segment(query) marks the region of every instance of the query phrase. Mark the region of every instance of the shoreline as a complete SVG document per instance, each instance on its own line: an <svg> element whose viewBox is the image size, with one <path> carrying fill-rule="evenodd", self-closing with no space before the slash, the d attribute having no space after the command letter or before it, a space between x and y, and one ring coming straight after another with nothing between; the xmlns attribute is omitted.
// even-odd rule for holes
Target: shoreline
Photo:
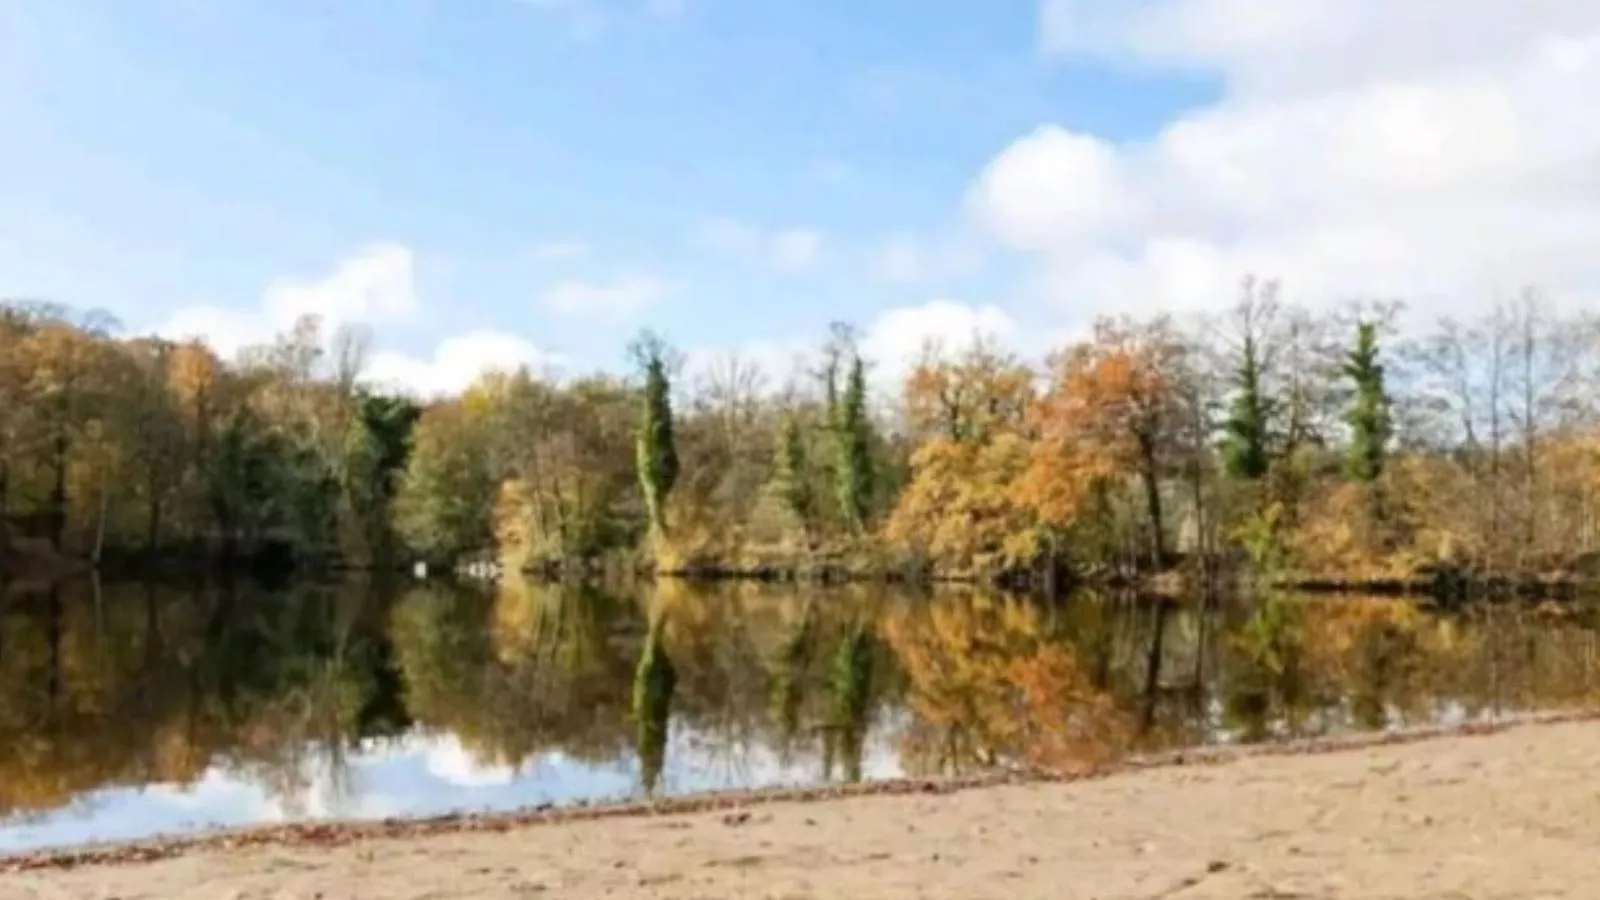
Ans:
<svg viewBox="0 0 1600 900"><path fill-rule="evenodd" d="M509 570L497 562L430 567L421 576L413 563L375 565L335 561L262 569L253 557L208 555L140 557L139 553L113 550L102 560L38 549L33 539L8 541L10 554L0 553L0 585L13 591L46 590L54 583L86 575L117 580L188 580L196 576L334 579L351 577L421 582L436 581L489 586L513 575L547 584L612 580L671 581L694 585L751 583L808 588L891 586L931 591L940 587L979 588L1015 593L1068 592L1077 587L1128 590L1158 598L1179 599L1212 590L1247 591L1251 577L1245 568L1199 576L1181 562L1150 571L1057 573L1038 571L957 573L892 565L862 567L816 559L748 564L710 562L664 568L625 559L548 560ZM1420 570L1405 574L1351 577L1334 574L1311 574L1290 569L1262 583L1273 590L1328 597L1364 596L1402 598L1450 604L1512 601L1568 603L1590 595L1600 596L1600 574L1559 569L1544 573L1510 571Z"/></svg>
<svg viewBox="0 0 1600 900"><path fill-rule="evenodd" d="M697 793L651 801L628 801L537 807L491 813L455 813L409 819L361 820L319 820L218 829L125 842L77 845L0 854L0 874L31 873L147 864L194 855L242 852L250 849L307 847L323 852L359 843L390 841L423 841L450 836L486 835L613 820L657 819L723 812L747 818L754 807L822 804L859 798L923 796L937 797L999 788L1078 784L1165 770L1225 767L1252 760L1335 755L1439 741L1472 740L1520 731L1600 722L1599 707L1512 716L1493 721L1242 745L1203 746L1127 758L1079 772L1003 771L946 778L902 778L853 784Z"/></svg>

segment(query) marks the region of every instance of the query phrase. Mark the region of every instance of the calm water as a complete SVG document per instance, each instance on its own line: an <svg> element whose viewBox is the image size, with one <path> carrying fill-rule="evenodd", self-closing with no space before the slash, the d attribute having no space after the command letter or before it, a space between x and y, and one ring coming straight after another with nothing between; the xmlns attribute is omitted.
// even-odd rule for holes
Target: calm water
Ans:
<svg viewBox="0 0 1600 900"><path fill-rule="evenodd" d="M807 590L744 585L705 590L676 585L611 590L514 584L489 593L437 585L303 585L279 591L244 585L80 584L6 597L0 607L0 852L287 819L388 817L744 787L961 772L1022 762L1050 765L1164 747L1418 725L1590 704L1600 692L1595 618L1583 609L1558 615L1512 606L1435 616L1404 602L1306 600L1232 604L1215 612L1088 593L1051 603L956 591L925 595L879 589Z"/></svg>

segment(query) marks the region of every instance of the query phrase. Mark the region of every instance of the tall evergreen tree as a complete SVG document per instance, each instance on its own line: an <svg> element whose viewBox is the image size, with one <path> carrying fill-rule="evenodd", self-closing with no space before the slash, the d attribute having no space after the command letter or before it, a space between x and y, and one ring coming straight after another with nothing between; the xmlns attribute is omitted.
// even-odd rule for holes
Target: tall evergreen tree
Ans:
<svg viewBox="0 0 1600 900"><path fill-rule="evenodd" d="M635 343L631 350L644 376L639 422L636 433L636 467L651 527L659 534L666 533L665 505L678 477L680 465L675 445L673 414L670 397L670 381L667 372L667 346L657 335L647 331Z"/></svg>
<svg viewBox="0 0 1600 900"><path fill-rule="evenodd" d="M1370 484L1380 479L1385 464L1387 445L1392 433L1392 423L1389 402L1386 392L1384 367L1379 361L1379 349L1376 326L1368 321L1358 324L1356 344L1347 354L1343 370L1354 386L1354 399L1345 419L1351 430L1346 466L1348 477L1357 483Z"/></svg>
<svg viewBox="0 0 1600 900"><path fill-rule="evenodd" d="M850 368L844 389L837 401L834 420L832 424L836 449L836 475L841 511L849 526L857 530L864 528L869 516L874 477L873 462L871 455L871 427L866 406L865 365L859 354L851 351Z"/></svg>
<svg viewBox="0 0 1600 900"><path fill-rule="evenodd" d="M808 527L814 513L814 503L806 471L805 452L799 423L791 411L785 414L780 423L773 463L772 488L782 502L787 512L793 515L803 527Z"/></svg>
<svg viewBox="0 0 1600 900"><path fill-rule="evenodd" d="M1225 424L1225 435L1222 449L1226 471L1234 478L1255 481L1266 475L1270 461L1267 445L1269 402L1263 391L1263 374L1259 348L1255 336L1246 336L1235 377L1236 394Z"/></svg>

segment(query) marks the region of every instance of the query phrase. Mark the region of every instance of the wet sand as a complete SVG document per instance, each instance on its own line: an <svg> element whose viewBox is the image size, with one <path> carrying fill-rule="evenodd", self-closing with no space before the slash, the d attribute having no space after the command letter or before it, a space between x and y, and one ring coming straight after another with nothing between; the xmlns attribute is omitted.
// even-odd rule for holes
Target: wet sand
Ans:
<svg viewBox="0 0 1600 900"><path fill-rule="evenodd" d="M184 845L151 861L115 863L117 856L39 857L33 869L0 875L0 898L295 900L493 898L1093 898L1106 899L1293 898L1591 898L1600 895L1600 723L1527 724L1485 736L1444 737L1320 753L1252 754L1208 765L1166 765L1066 783L1021 783L944 792L936 786L819 802L728 800L705 812L619 815L462 832L440 825L417 832L299 831L300 839L211 839Z"/></svg>

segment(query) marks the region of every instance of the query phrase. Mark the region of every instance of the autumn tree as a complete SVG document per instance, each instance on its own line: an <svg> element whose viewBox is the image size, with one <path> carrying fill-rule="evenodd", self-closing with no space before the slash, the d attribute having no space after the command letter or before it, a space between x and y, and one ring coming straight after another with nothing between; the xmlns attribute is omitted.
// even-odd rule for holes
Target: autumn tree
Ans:
<svg viewBox="0 0 1600 900"><path fill-rule="evenodd" d="M173 400L183 434L186 457L175 512L182 517L185 527L184 537L192 540L205 532L210 513L204 491L214 441L217 420L227 404L229 385L224 365L209 348L196 340L173 344L168 357L168 390Z"/></svg>
<svg viewBox="0 0 1600 900"><path fill-rule="evenodd" d="M903 403L911 430L926 437L912 454L909 479L884 527L887 539L920 549L936 568L949 571L992 571L1031 562L1038 550L1030 516L1011 489L1028 464L1030 446L1024 418L1033 396L1032 372L1013 356L998 351L989 340L978 339L956 358L932 347L907 377L903 391Z"/></svg>
<svg viewBox="0 0 1600 900"><path fill-rule="evenodd" d="M521 371L486 378L493 401L487 425L493 458L499 461L495 533L504 561L516 568L570 560L589 560L632 544L645 529L640 507L634 446L638 405L636 393L619 379L592 375L566 381Z"/></svg>
<svg viewBox="0 0 1600 900"><path fill-rule="evenodd" d="M90 313L77 320L67 310L46 308L35 311L34 322L21 346L29 368L25 390L34 410L30 418L35 427L31 436L35 459L43 463L47 496L44 506L49 520L49 537L58 551L65 548L71 516L71 474L76 452L87 450L101 437L111 413L108 336L116 323L102 314ZM103 492L105 473L101 471L92 490Z"/></svg>
<svg viewBox="0 0 1600 900"><path fill-rule="evenodd" d="M136 398L129 408L132 417L131 456L136 469L142 469L141 489L146 510L145 545L152 553L159 548L167 511L182 480L188 460L187 446L178 399L170 389L174 347L169 342L154 340L128 344L131 379Z"/></svg>
<svg viewBox="0 0 1600 900"><path fill-rule="evenodd" d="M772 475L772 444L781 413L767 391L767 372L739 354L724 354L704 360L685 374L692 394L678 411L676 433L680 457L685 463L675 494L674 550L684 559L732 561L740 558L758 542L757 533L769 537L772 522L758 521L772 509L761 506ZM795 473L803 479L804 468Z"/></svg>
<svg viewBox="0 0 1600 900"><path fill-rule="evenodd" d="M1120 478L1137 479L1145 515L1144 531L1150 560L1159 567L1168 556L1162 489L1163 476L1171 465L1183 426L1178 383L1186 348L1165 318L1141 324L1126 320L1103 320L1096 324L1094 337L1058 353L1052 362L1052 386L1035 407L1034 418L1039 435L1026 476L1016 485L1021 499L1048 525L1067 530L1105 512Z"/></svg>
<svg viewBox="0 0 1600 900"><path fill-rule="evenodd" d="M924 442L939 438L980 443L995 433L1014 427L1025 418L1032 398L1032 371L997 345L993 337L979 335L962 354L954 356L935 342L925 346L918 364L909 373L902 399L907 428L914 438Z"/></svg>
<svg viewBox="0 0 1600 900"><path fill-rule="evenodd" d="M465 399L434 405L423 412L416 425L413 450L396 501L396 527L409 546L426 558L447 561L489 547L491 536L491 514L495 496L495 478L488 452L489 434L484 426L486 398L470 395Z"/></svg>

